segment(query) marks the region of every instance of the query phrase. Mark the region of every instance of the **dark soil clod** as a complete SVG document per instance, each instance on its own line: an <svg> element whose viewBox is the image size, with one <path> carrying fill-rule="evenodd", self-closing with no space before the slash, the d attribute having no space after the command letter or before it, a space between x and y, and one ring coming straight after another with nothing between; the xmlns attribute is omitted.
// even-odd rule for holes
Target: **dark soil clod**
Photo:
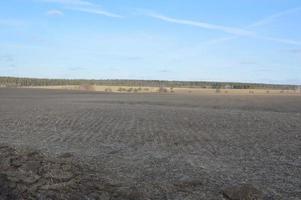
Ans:
<svg viewBox="0 0 301 200"><path fill-rule="evenodd" d="M243 185L227 187L223 191L223 196L228 200L262 200L263 198L263 193L253 186L249 184L241 184Z"/></svg>

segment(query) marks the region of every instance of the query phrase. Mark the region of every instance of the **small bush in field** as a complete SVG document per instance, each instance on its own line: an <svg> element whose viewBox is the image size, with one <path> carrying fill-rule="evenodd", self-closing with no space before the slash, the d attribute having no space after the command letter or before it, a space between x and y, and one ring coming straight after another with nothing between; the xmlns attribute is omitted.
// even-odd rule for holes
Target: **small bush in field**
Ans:
<svg viewBox="0 0 301 200"><path fill-rule="evenodd" d="M84 85L80 85L80 90L89 91L94 91L95 89L93 85L87 84L82 84Z"/></svg>
<svg viewBox="0 0 301 200"><path fill-rule="evenodd" d="M158 90L159 93L167 93L168 91L166 88L162 87L161 86Z"/></svg>
<svg viewBox="0 0 301 200"><path fill-rule="evenodd" d="M111 88L107 88L106 87L105 92L109 93L113 91L112 90Z"/></svg>

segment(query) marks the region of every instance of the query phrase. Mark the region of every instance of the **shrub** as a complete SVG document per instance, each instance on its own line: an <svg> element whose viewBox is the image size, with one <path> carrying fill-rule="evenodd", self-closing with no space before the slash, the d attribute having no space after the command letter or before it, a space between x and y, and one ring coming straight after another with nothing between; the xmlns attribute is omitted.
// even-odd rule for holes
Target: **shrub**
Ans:
<svg viewBox="0 0 301 200"><path fill-rule="evenodd" d="M84 84L80 85L80 90L89 91L95 91L95 87L93 85L89 84Z"/></svg>
<svg viewBox="0 0 301 200"><path fill-rule="evenodd" d="M159 93L167 93L168 91L166 88L162 87L161 86L158 90Z"/></svg>
<svg viewBox="0 0 301 200"><path fill-rule="evenodd" d="M112 92L112 89L111 88L107 88L106 87L105 92L110 93Z"/></svg>

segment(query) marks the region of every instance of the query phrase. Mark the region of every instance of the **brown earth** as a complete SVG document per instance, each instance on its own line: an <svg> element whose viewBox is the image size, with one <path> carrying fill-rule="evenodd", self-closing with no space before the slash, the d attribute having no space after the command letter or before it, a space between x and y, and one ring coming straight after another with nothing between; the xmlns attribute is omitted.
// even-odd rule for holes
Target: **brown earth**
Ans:
<svg viewBox="0 0 301 200"><path fill-rule="evenodd" d="M19 89L0 89L0 142L5 143L0 150L1 165L0 180L0 190L7 195L29 195L33 199L45 199L48 194L54 199L72 199L76 196L81 199L193 199L219 199L235 197L244 193L260 190L264 199L301 199L301 96L260 96L204 95L200 96L186 95L132 94L111 94L70 91ZM30 156L22 150L29 147L35 152ZM245 189L244 184L256 186ZM62 154L73 158L61 158ZM37 187L31 187L38 182ZM62 168L63 164L69 167Z"/></svg>
<svg viewBox="0 0 301 200"><path fill-rule="evenodd" d="M70 199L74 200L91 199L109 200L128 199L138 198L139 199L144 199L143 194L139 194L134 186L129 187L112 184L109 180L102 179L93 171L86 166L79 166L73 159L72 154L63 154L55 158L46 157L41 153L34 150L24 149L17 151L17 150L6 145L0 145L0 157L1 161L0 166L0 199L3 200L28 199Z"/></svg>

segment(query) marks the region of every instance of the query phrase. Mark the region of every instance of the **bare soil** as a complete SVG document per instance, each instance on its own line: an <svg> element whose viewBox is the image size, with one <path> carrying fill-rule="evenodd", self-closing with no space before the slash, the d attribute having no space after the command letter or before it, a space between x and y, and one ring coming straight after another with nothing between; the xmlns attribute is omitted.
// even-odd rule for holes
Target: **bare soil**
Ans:
<svg viewBox="0 0 301 200"><path fill-rule="evenodd" d="M204 95L150 94L120 94L94 93L74 91L27 89L0 89L0 143L6 144L0 147L0 200L2 190L5 197L14 197L22 199L22 195L35 199L74 199L73 194L81 199L192 199L230 199L233 192L232 186L248 184L257 187L244 191L260 191L264 199L281 199L296 200L301 198L301 96ZM25 184L23 179L29 176L26 166L33 162L30 166L37 171L32 173ZM23 149L29 148L39 156L31 158ZM62 165L68 165L72 170L62 170ZM21 161L17 165L13 164L14 157ZM73 155L71 160L60 155ZM54 182L49 182L52 178L46 174L56 177ZM32 184L39 184L31 191ZM66 186L66 180L73 182ZM37 162L44 163L34 167ZM21 192L15 188L23 188Z"/></svg>

